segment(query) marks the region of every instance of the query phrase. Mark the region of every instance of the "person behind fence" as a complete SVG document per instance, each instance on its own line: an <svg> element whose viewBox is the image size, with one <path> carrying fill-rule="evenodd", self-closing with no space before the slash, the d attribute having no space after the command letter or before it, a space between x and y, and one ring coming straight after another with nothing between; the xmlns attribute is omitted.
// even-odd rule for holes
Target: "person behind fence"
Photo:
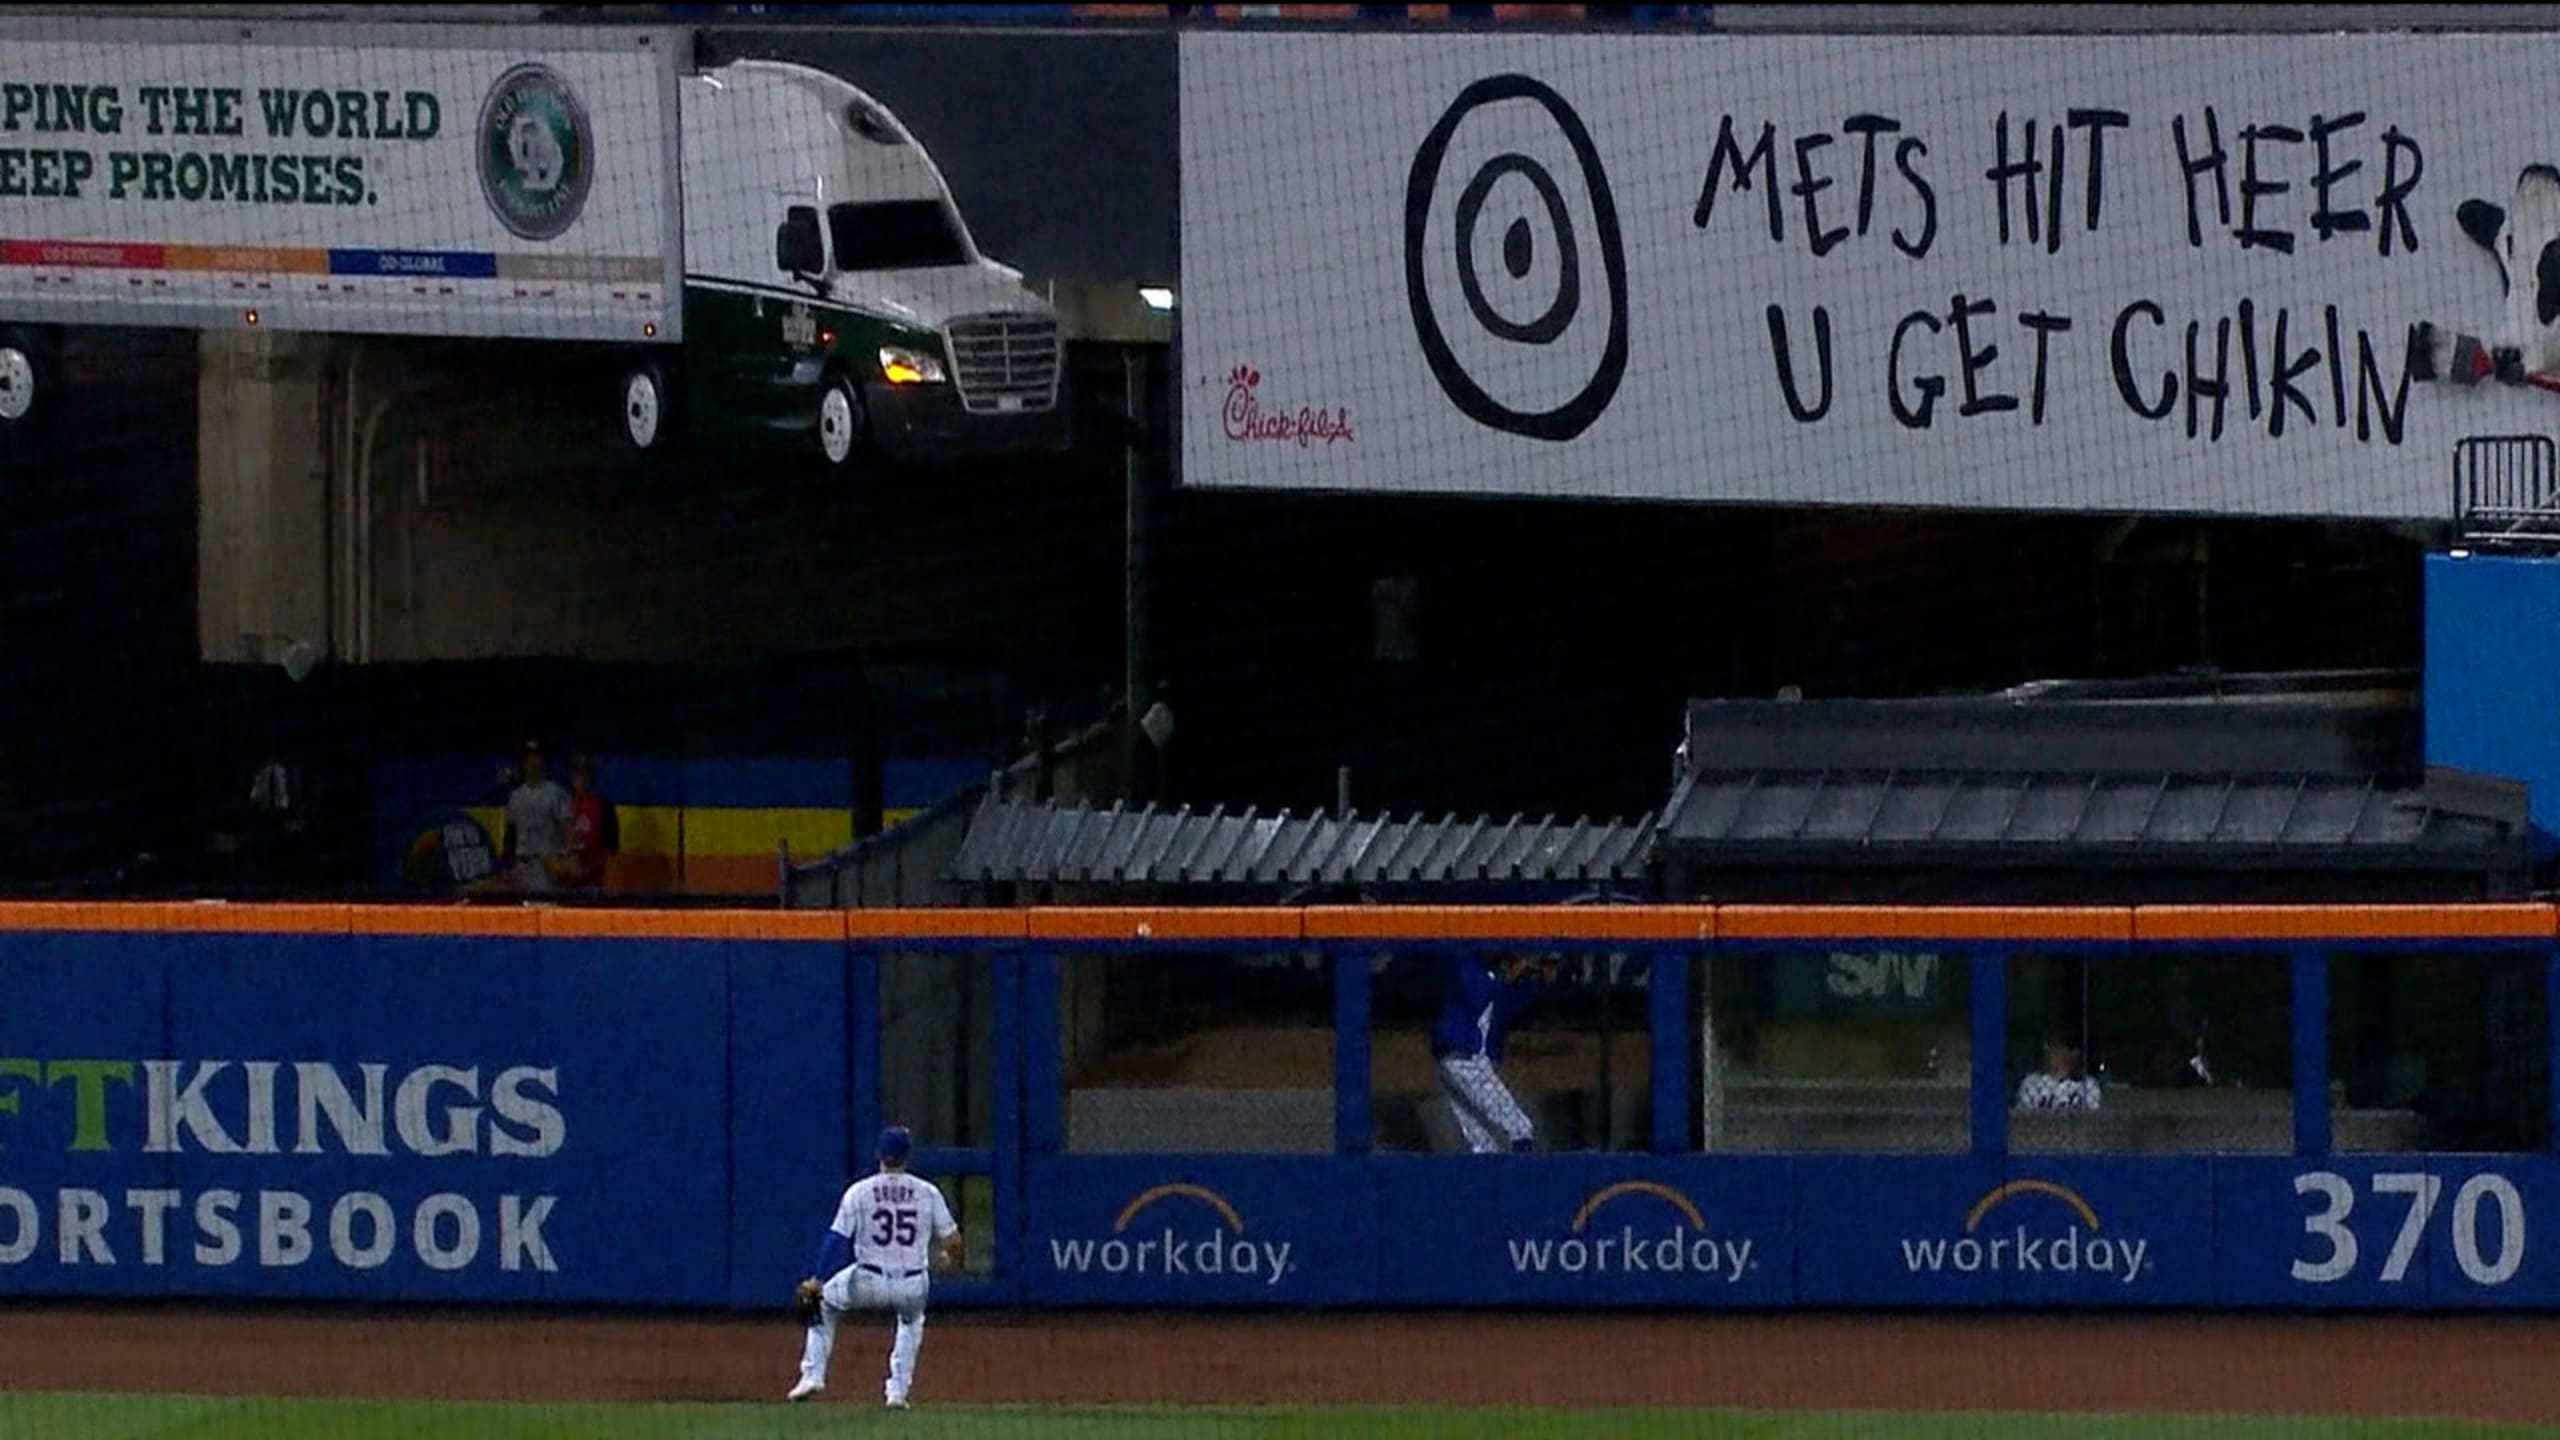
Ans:
<svg viewBox="0 0 2560 1440"><path fill-rule="evenodd" d="M2082 1069L2080 1052L2072 1037L2059 1029L2047 1033L2044 1044L2045 1068L2024 1077L2016 1096L2016 1108L2022 1111L2097 1111L2101 1102L2098 1083Z"/></svg>
<svg viewBox="0 0 2560 1440"><path fill-rule="evenodd" d="M607 859L620 851L618 807L596 784L593 763L587 755L579 754L572 757L567 841L568 865L572 883L586 887L601 887L606 881Z"/></svg>
<svg viewBox="0 0 2560 1440"><path fill-rule="evenodd" d="M519 753L515 787L505 802L501 863L516 890L523 893L547 893L558 889L567 867L571 803L568 792L549 777L539 741L527 741Z"/></svg>
<svg viewBox="0 0 2560 1440"><path fill-rule="evenodd" d="M1497 1072L1508 1030L1532 1008L1556 975L1552 961L1541 971L1524 957L1495 962L1473 954L1452 960L1440 1012L1431 1032L1431 1048L1438 1076L1470 1153L1529 1152L1534 1136L1534 1124Z"/></svg>

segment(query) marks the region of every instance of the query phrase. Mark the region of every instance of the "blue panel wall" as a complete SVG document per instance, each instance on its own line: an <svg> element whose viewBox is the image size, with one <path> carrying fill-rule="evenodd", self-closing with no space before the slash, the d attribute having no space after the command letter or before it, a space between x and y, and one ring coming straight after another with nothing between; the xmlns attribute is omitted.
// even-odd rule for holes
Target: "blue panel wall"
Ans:
<svg viewBox="0 0 2560 1440"><path fill-rule="evenodd" d="M2215 1202L2224 1235L2216 1253L2223 1304L2320 1308L2547 1308L2560 1303L2560 1253L2537 1243L2532 1217L2551 1217L2560 1198L2560 1167L2547 1157L2427 1155L2226 1161L2215 1165Z"/></svg>
<svg viewBox="0 0 2560 1440"><path fill-rule="evenodd" d="M2006 1170L1996 1157L1806 1157L1794 1169L1794 1205L1802 1235L1796 1276L1799 1297L1818 1305L1998 1305L2003 1282L1979 1236L1967 1234L1967 1218L1976 1205L2004 1182Z"/></svg>
<svg viewBox="0 0 2560 1440"><path fill-rule="evenodd" d="M713 942L545 941L539 947L534 1026L524 1043L548 1042L562 1065L563 1109L577 1124L560 1158L575 1160L579 1194L561 1199L577 1265L565 1261L551 1288L581 1299L652 1303L652 1296L701 1296L714 1304L728 1292L729 1160L733 1138L726 1073L729 1006L724 947ZM675 1232L677 1225L701 1227L698 1240Z"/></svg>
<svg viewBox="0 0 2560 1440"><path fill-rule="evenodd" d="M1804 1156L1800 1157L1396 1156L1315 1159L1094 1156L1035 1163L1026 1213L1035 1251L1021 1299L1033 1305L1383 1307L2013 1309L2560 1309L2560 1255L2532 1238L2560 1204L2560 1163L2541 1156L2201 1157ZM1203 1273L1195 1258L1215 1250L1226 1273Z"/></svg>
<svg viewBox="0 0 2560 1440"><path fill-rule="evenodd" d="M2523 781L2528 787L2538 852L2548 856L2560 844L2560 728L2551 718L2560 714L2560 559L2477 555L2436 555L2426 557L2424 572L2424 739L2426 763Z"/></svg>
<svg viewBox="0 0 2560 1440"><path fill-rule="evenodd" d="M1496 1156L1380 1156L1375 1159L1381 1239L1377 1292L1396 1303L1465 1306L1535 1305L1730 1308L1782 1305L1793 1299L1796 1253L1790 1160L1767 1157Z"/></svg>
<svg viewBox="0 0 2560 1440"><path fill-rule="evenodd" d="M849 1098L848 1001L844 955L833 947L739 940L730 944L729 1121L731 1245L729 1303L740 1308L770 1307L808 1267L842 1189L854 1177L855 1147Z"/></svg>
<svg viewBox="0 0 2560 1440"><path fill-rule="evenodd" d="M148 1230L127 1211L127 1196L167 1191L171 1159L146 1149L142 1125L143 1057L161 1057L168 1010L165 952L156 936L30 934L0 938L0 1293L164 1294L169 1252L183 1254L189 1231L171 1215L160 1236L162 1264L153 1264L144 1244ZM62 1242L64 1212L95 1195L111 1206L109 1255Z"/></svg>
<svg viewBox="0 0 2560 1440"><path fill-rule="evenodd" d="M841 946L730 946L721 942L271 935L0 935L0 1294L719 1305L785 1290L842 1180L843 1048ZM752 1050L738 1074L751 1093L733 1106L733 1038Z"/></svg>
<svg viewBox="0 0 2560 1440"><path fill-rule="evenodd" d="M2209 1161L2178 1158L1900 1156L1807 1158L1796 1165L1796 1191L1802 1240L1798 1270L1799 1298L1804 1303L1855 1306L2150 1306L2206 1303L2213 1294L2214 1248Z"/></svg>
<svg viewBox="0 0 2560 1440"><path fill-rule="evenodd" d="M682 940L0 931L0 1296L160 1296L777 1308L862 1155L866 953L838 941L723 938ZM2560 1309L2560 1155L2040 1156L1981 1151L1945 1156L1535 1155L1144 1156L1053 1153L1055 965L1024 965L1025 997L1006 1004L999 1133L971 1162L998 1179L998 1276L937 1291L937 1304L1294 1308L1357 1306L2021 1308Z"/></svg>
<svg viewBox="0 0 2560 1440"><path fill-rule="evenodd" d="M1033 1299L1069 1305L1198 1306L1335 1306L1375 1301L1380 1239L1375 1171L1360 1158L1073 1156L1028 1160L1024 1228L1028 1288Z"/></svg>

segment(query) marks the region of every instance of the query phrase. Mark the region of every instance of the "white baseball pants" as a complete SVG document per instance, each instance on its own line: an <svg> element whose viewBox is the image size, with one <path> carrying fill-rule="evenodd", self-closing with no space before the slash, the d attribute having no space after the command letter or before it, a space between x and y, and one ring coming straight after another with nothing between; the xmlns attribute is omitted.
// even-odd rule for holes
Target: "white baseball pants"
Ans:
<svg viewBox="0 0 2560 1440"><path fill-rule="evenodd" d="M824 1384L840 1314L854 1310L888 1310L896 1316L896 1327L884 1392L885 1402L898 1405L907 1399L921 1343L930 1278L926 1271L888 1272L858 1263L838 1272L823 1284L820 1321L807 1328L800 1374L803 1381Z"/></svg>
<svg viewBox="0 0 2560 1440"><path fill-rule="evenodd" d="M1481 1154L1527 1149L1533 1133L1533 1123L1498 1074L1490 1059L1481 1055L1447 1055L1436 1060L1438 1073L1463 1137L1471 1153Z"/></svg>

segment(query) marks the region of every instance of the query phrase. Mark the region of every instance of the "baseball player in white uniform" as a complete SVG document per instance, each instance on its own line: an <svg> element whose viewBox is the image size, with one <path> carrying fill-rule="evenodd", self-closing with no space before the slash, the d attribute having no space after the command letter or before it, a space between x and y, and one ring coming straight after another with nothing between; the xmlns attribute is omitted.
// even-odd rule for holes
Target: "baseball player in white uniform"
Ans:
<svg viewBox="0 0 2560 1440"><path fill-rule="evenodd" d="M923 1332L932 1258L938 1251L947 1269L958 1266L963 1238L944 1195L935 1184L907 1173L913 1138L904 1126L884 1130L877 1149L879 1172L848 1187L821 1242L814 1273L798 1285L794 1304L807 1326L799 1378L787 1398L804 1401L823 1391L839 1316L852 1309L889 1310L897 1317L884 1394L887 1407L906 1409Z"/></svg>

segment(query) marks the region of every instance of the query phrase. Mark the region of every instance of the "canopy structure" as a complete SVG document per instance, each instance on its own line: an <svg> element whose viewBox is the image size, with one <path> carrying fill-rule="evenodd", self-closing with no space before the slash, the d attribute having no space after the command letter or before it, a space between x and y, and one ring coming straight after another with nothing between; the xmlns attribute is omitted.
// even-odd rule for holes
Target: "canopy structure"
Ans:
<svg viewBox="0 0 2560 1440"><path fill-rule="evenodd" d="M2022 702L2000 698L1911 702L1698 702L1691 707L1685 753L1657 838L1676 895L1792 894L1820 874L1839 875L1859 898L1885 887L1908 899L2071 899L2133 884L2146 899L2214 898L2294 886L2312 900L2350 891L2386 898L2520 895L2530 879L2523 786L2416 765L2415 712L2395 700L2279 698L2257 703L2170 700Z"/></svg>

